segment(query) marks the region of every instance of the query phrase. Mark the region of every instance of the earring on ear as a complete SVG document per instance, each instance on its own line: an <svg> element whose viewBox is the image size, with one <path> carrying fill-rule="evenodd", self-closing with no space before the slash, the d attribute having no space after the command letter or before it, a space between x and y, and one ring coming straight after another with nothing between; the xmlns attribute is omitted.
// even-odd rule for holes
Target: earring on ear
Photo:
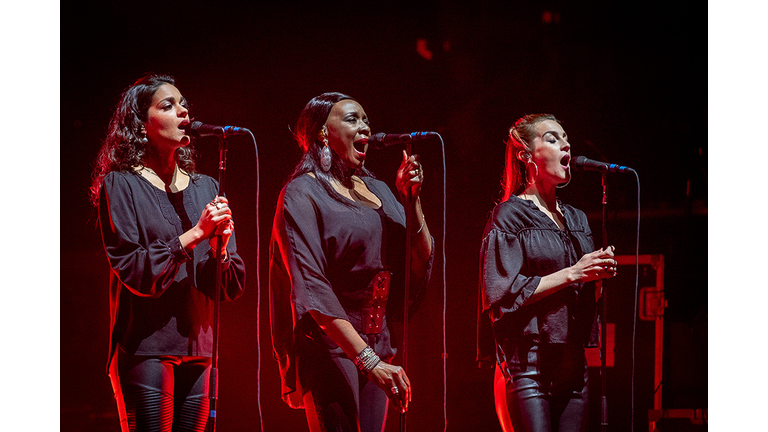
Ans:
<svg viewBox="0 0 768 432"><path fill-rule="evenodd" d="M142 127L139 133L140 136L139 141L142 143L140 144L147 145L148 143L148 139L146 135L146 130Z"/></svg>
<svg viewBox="0 0 768 432"><path fill-rule="evenodd" d="M525 163L525 168L524 177L527 185L531 185L535 184L538 178L538 167L535 162L532 161L531 155L522 150L517 153L518 160ZM533 180L529 180L529 173L533 172L534 176ZM532 172L529 168L530 164L534 166L534 170Z"/></svg>
<svg viewBox="0 0 768 432"><path fill-rule="evenodd" d="M527 185L531 185L535 184L538 178L539 173L538 172L538 168L536 164L536 163L529 159L526 162L526 168L525 177ZM533 180L529 180L529 175L530 171L528 167L529 167L531 163L534 166L535 170L535 176Z"/></svg>
<svg viewBox="0 0 768 432"><path fill-rule="evenodd" d="M328 172L331 168L332 158L331 153L326 136L327 132L324 127L320 132L319 136L324 145L321 150L321 168L324 172Z"/></svg>

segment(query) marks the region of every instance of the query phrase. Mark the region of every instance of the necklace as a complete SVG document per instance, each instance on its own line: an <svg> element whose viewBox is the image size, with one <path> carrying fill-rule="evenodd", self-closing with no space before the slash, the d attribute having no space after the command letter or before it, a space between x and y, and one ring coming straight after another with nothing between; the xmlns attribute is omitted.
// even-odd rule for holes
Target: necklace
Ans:
<svg viewBox="0 0 768 432"><path fill-rule="evenodd" d="M159 176L155 171L150 168L146 166L144 166L143 165L142 170L145 170L150 173L158 177L159 179Z"/></svg>

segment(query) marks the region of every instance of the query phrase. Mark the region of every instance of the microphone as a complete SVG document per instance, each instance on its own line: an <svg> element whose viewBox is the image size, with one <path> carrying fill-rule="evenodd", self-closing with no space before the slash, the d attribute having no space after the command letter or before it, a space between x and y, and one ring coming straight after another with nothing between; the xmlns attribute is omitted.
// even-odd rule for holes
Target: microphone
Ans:
<svg viewBox="0 0 768 432"><path fill-rule="evenodd" d="M422 140L439 135L435 132L415 132L408 134L393 134L377 133L368 138L368 144L377 149L382 149L386 147L418 140Z"/></svg>
<svg viewBox="0 0 768 432"><path fill-rule="evenodd" d="M583 156L577 156L573 161L574 166L577 170L582 171L618 172L620 173L635 172L632 168L615 164L610 164L589 159Z"/></svg>
<svg viewBox="0 0 768 432"><path fill-rule="evenodd" d="M198 138L206 136L213 136L222 137L234 135L247 134L250 132L248 129L234 126L219 126L204 124L198 121L195 121L188 124L183 127L187 135Z"/></svg>

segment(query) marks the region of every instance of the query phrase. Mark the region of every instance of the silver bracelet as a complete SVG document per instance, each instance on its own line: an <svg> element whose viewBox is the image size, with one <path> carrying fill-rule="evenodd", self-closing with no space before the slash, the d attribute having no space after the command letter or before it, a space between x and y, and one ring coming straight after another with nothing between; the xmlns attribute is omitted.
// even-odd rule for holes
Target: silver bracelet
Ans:
<svg viewBox="0 0 768 432"><path fill-rule="evenodd" d="M411 235L417 235L423 230L425 223L425 218L423 214L422 216L422 222L420 228L413 234Z"/></svg>
<svg viewBox="0 0 768 432"><path fill-rule="evenodd" d="M370 346L367 346L355 357L354 362L355 366L364 374L367 375L379 364L380 360L379 356L376 354Z"/></svg>

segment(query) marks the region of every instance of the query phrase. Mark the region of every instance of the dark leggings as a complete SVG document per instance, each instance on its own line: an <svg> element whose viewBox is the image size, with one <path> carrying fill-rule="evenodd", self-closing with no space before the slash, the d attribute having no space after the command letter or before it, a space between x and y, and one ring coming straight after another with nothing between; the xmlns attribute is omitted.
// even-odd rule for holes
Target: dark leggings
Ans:
<svg viewBox="0 0 768 432"><path fill-rule="evenodd" d="M298 364L301 385L306 391L304 398L306 415L311 432L316 430L340 432L380 432L384 430L387 412L388 400L386 393L374 383L369 380L358 371L353 362L345 357L331 357L327 352L323 354L315 351L311 357L305 355L300 358Z"/></svg>
<svg viewBox="0 0 768 432"><path fill-rule="evenodd" d="M515 432L587 432L589 407L588 388L588 371L583 347L569 344L549 344L537 346L503 346L506 357L506 398L511 422Z"/></svg>
<svg viewBox="0 0 768 432"><path fill-rule="evenodd" d="M110 377L117 403L122 432L204 432L209 414L209 379L211 367L211 359L207 357L169 356L134 356L126 354L119 348L110 365Z"/></svg>

